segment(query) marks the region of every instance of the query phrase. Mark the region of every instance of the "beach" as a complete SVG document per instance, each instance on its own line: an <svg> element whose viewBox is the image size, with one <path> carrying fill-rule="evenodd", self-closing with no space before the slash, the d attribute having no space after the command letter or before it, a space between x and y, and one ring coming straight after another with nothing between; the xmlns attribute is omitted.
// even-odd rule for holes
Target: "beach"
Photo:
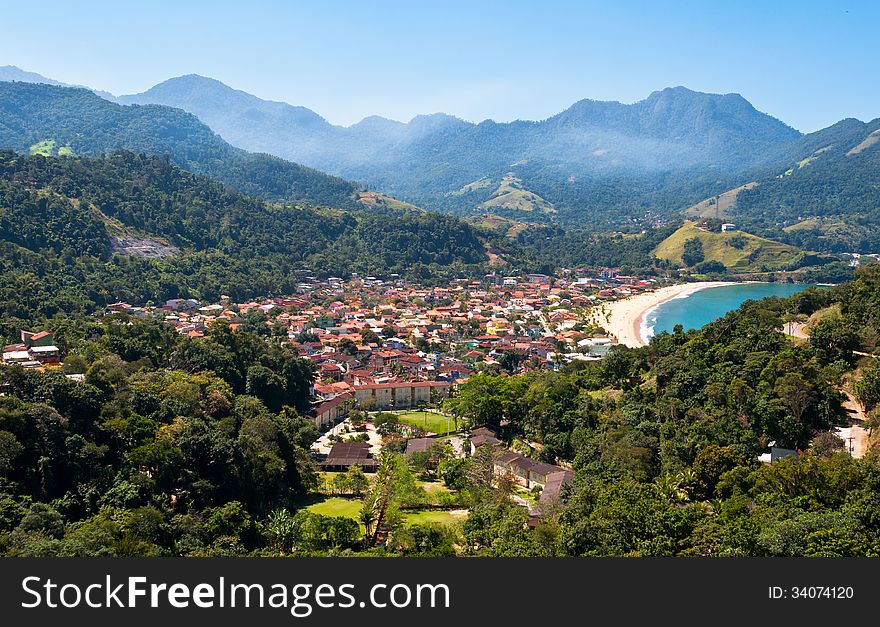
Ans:
<svg viewBox="0 0 880 627"><path fill-rule="evenodd" d="M704 289L737 284L733 282L695 282L666 286L650 292L645 292L614 301L600 304L593 308L590 315L591 320L602 327L621 344L632 347L639 347L647 344L642 335L642 320L653 309L672 299L684 297Z"/></svg>

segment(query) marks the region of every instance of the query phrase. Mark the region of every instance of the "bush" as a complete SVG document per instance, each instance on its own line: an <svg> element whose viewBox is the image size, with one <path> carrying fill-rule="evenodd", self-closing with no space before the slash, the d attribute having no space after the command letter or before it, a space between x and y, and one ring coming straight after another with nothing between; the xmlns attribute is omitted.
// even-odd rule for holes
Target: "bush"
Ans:
<svg viewBox="0 0 880 627"><path fill-rule="evenodd" d="M715 260L710 260L698 264L695 268L697 272L704 274L725 273L727 269L723 263Z"/></svg>

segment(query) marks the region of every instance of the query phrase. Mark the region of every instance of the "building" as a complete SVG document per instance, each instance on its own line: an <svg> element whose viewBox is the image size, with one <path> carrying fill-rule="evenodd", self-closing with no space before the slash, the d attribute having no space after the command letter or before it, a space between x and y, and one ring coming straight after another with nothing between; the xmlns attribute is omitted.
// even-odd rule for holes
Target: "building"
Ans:
<svg viewBox="0 0 880 627"><path fill-rule="evenodd" d="M374 472L378 465L378 461L370 457L370 444L363 442L336 442L332 447L326 458L317 464L323 471L346 471L352 466L359 466L365 471Z"/></svg>
<svg viewBox="0 0 880 627"><path fill-rule="evenodd" d="M474 455L477 449L484 445L500 446L503 443L497 437L496 432L485 427L477 427L479 428L472 429L468 438L470 446L470 455Z"/></svg>
<svg viewBox="0 0 880 627"><path fill-rule="evenodd" d="M361 408L385 410L390 409L406 409L433 403L440 399L448 396L451 386L451 382L439 381L404 382L398 382L355 385L354 390L357 406Z"/></svg>
<svg viewBox="0 0 880 627"><path fill-rule="evenodd" d="M48 365L57 365L61 363L61 353L59 348L54 345L54 332L45 331L41 332L32 332L21 329L20 334L22 342L18 344L8 345L3 348L3 363L7 365L15 364L27 368L38 368Z"/></svg>
<svg viewBox="0 0 880 627"><path fill-rule="evenodd" d="M344 393L322 402L308 411L307 415L313 422L318 429L322 430L342 420L349 412L354 402L354 395L350 393Z"/></svg>
<svg viewBox="0 0 880 627"><path fill-rule="evenodd" d="M571 472L558 466L536 461L508 450L500 453L494 463L496 475L501 476L511 474L515 479L517 483L529 489L535 486L545 487L551 477L559 473Z"/></svg>
<svg viewBox="0 0 880 627"><path fill-rule="evenodd" d="M56 365L61 363L61 358L60 349L52 344L47 346L35 346L30 348L29 351L34 360L43 365Z"/></svg>
<svg viewBox="0 0 880 627"><path fill-rule="evenodd" d="M53 346L54 344L54 332L47 331L39 332L32 332L24 330L20 330L20 336L22 342L27 348Z"/></svg>
<svg viewBox="0 0 880 627"><path fill-rule="evenodd" d="M425 437L421 438L413 438L408 440L407 443L405 453L408 456L418 452L426 452L438 441L434 438Z"/></svg>
<svg viewBox="0 0 880 627"><path fill-rule="evenodd" d="M571 484L574 479L574 474L571 470L561 469L561 471L552 473L548 476L538 501L538 507L542 511L560 501L565 486Z"/></svg>
<svg viewBox="0 0 880 627"><path fill-rule="evenodd" d="M16 364L23 365L34 361L28 349L20 349L18 344L12 347L6 347L3 353L3 363L7 365Z"/></svg>

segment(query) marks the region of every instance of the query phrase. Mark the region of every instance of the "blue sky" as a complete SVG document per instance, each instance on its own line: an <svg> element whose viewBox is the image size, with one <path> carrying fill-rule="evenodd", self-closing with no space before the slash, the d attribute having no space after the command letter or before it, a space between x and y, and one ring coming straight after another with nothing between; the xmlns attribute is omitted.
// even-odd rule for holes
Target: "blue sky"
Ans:
<svg viewBox="0 0 880 627"><path fill-rule="evenodd" d="M345 1L341 0L214 2L152 0L148 2L44 1L5 3L0 12L0 65L12 64L65 82L82 84L119 94L139 92L167 78L188 73L204 74L259 96L310 107L334 123L350 124L372 113L406 121L418 113L446 112L470 120L543 119L584 98L634 102L663 87L681 85L700 91L742 94L757 107L808 133L845 117L880 118L880 83L875 79L880 57L875 28L880 21L880 3L864 1L823 2L775 0L629 2L555 1Z"/></svg>

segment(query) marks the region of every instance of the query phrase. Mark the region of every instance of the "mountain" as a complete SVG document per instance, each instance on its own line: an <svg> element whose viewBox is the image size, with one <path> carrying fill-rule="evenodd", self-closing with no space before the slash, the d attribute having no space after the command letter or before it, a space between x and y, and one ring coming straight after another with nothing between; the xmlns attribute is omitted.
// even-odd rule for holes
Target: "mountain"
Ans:
<svg viewBox="0 0 880 627"><path fill-rule="evenodd" d="M801 134L778 120L758 111L739 94L718 95L695 92L682 87L663 89L632 105L584 100L545 121L498 123L489 120L475 124L443 114L418 116L406 124L373 116L349 127L334 126L312 110L283 103L266 101L209 78L190 75L171 79L143 93L119 98L122 102L172 105L193 113L233 145L281 156L370 186L427 207L459 212L479 211L506 179L517 178L523 191L543 199L559 220L582 223L612 215L612 220L655 211L663 213L682 208L681 195L696 200L721 179L734 181L735 174L800 140ZM506 213L519 214L514 205ZM481 179L488 184L473 187Z"/></svg>
<svg viewBox="0 0 880 627"><path fill-rule="evenodd" d="M852 119L846 119L820 131L806 135L793 145L771 156L772 164L755 173L754 180L741 188L735 188L692 207L691 212L735 222L765 236L805 248L826 252L880 253L880 118L867 123Z"/></svg>
<svg viewBox="0 0 880 627"><path fill-rule="evenodd" d="M352 183L270 155L253 153L231 146L193 115L167 106L125 106L110 102L85 89L19 82L0 82L0 146L22 152L57 154L98 155L125 149L148 154L167 155L173 163L192 172L209 175L239 191L276 201L302 201L334 207L356 207L355 195L360 189Z"/></svg>
<svg viewBox="0 0 880 627"><path fill-rule="evenodd" d="M65 86L63 83L43 76L37 73L23 70L15 66L8 65L6 66L0 66L0 81L14 81L32 83L40 83L58 86Z"/></svg>
<svg viewBox="0 0 880 627"><path fill-rule="evenodd" d="M281 156L281 151L274 149L285 143L298 143L314 141L321 138L324 131L332 128L328 122L309 109L280 102L265 101L242 91L232 89L216 80L195 75L187 75L160 83L142 94L122 96L117 100L124 104L161 104L185 110L195 114L222 137L233 145L257 152L267 152ZM237 118L239 122L231 123L232 118Z"/></svg>
<svg viewBox="0 0 880 627"><path fill-rule="evenodd" d="M877 157L880 123L848 119L806 136L756 109L739 94L705 94L678 87L661 90L634 104L582 100L547 120L498 123L488 120L475 124L441 113L417 116L405 124L373 115L349 127L335 126L310 109L262 99L209 78L190 75L168 80L143 93L119 98L126 106L83 100L67 92L63 103L57 93L46 111L29 112L30 120L21 124L21 103L0 112L0 144L43 154L98 153L121 147L168 154L180 166L216 177L242 191L275 200L298 198L333 206L407 207L397 198L426 208L476 217L488 213L508 219L607 230L650 228L682 213L733 220L764 237L820 252L877 252L880 247L880 178ZM282 161L279 157L297 161L396 197L360 192L352 184ZM53 81L7 66L0 76L17 80ZM125 119L108 137L101 125L120 116ZM188 117L155 104L186 110L199 118ZM276 155L245 153L230 146ZM25 89L21 83L0 83Z"/></svg>
<svg viewBox="0 0 880 627"><path fill-rule="evenodd" d="M116 97L111 93L104 91L92 89L79 85L74 85L63 83L53 79L48 78L37 73L23 70L15 66L8 65L6 66L0 66L0 82L8 82L15 81L20 82L45 84L57 86L76 87L82 87L88 89L94 93L107 100L116 101Z"/></svg>

